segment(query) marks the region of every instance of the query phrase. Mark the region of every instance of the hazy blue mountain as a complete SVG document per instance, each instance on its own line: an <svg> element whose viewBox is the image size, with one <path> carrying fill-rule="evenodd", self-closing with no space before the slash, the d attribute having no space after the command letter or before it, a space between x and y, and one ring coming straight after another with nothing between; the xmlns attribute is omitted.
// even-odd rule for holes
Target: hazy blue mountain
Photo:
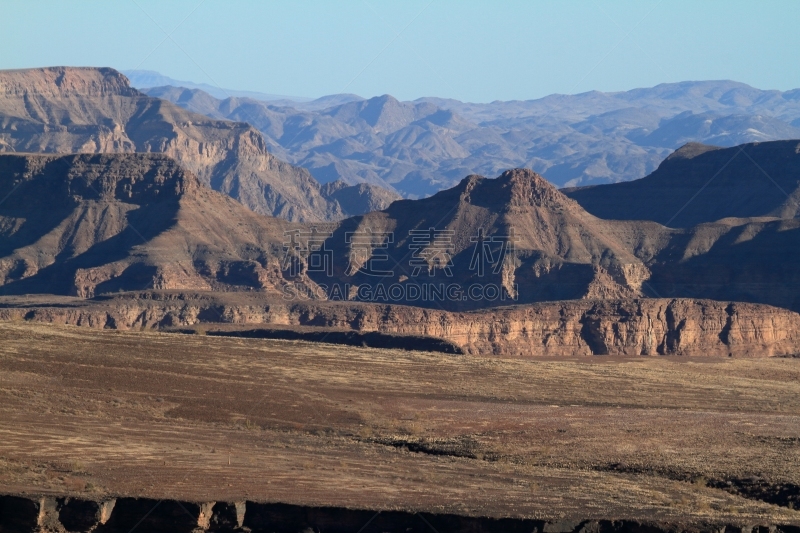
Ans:
<svg viewBox="0 0 800 533"><path fill-rule="evenodd" d="M324 96L316 99L304 97L271 94L253 91L245 91L218 87L210 84L179 80L165 76L155 71L145 70L123 70L122 73L129 79L132 86L140 90L166 86L193 89L202 91L214 98L223 99L231 97L248 98L268 102L273 105L290 106L303 109L314 110L324 109L336 105L363 100L360 96L352 94L340 94Z"/></svg>
<svg viewBox="0 0 800 533"><path fill-rule="evenodd" d="M265 101L281 101L304 102L314 100L311 98L297 97L264 93L252 91L245 91L223 88L218 87L214 85L175 79L150 70L120 70L129 79L132 86L140 89L170 85L202 90L214 97L223 99L232 96L247 97Z"/></svg>
<svg viewBox="0 0 800 533"><path fill-rule="evenodd" d="M201 91L171 86L145 89L148 94L172 101L187 109L217 118L248 122L265 134L270 150L279 157L306 168L322 183L341 179L349 183L367 182L392 189L409 198L422 197L453 186L468 174L496 175L507 169L521 167L533 169L558 186L580 186L629 181L650 174L673 151L689 141L728 147L745 143L800 138L800 89L789 91L761 90L733 81L679 82L617 93L589 92L576 95L552 95L536 100L477 104L439 98L425 98L403 103L388 95L363 100L353 95L330 96L311 102L267 102L252 98L216 98Z"/></svg>

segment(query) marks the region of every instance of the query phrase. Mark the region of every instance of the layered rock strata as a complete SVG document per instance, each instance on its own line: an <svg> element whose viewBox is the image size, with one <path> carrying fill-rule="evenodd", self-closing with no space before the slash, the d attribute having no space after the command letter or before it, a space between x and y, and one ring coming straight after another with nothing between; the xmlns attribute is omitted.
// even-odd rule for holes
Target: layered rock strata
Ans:
<svg viewBox="0 0 800 533"><path fill-rule="evenodd" d="M112 329L153 329L223 323L227 324L285 326L307 326L342 331L375 332L432 337L448 341L468 354L512 357L609 355L614 356L648 356L667 355L761 357L800 353L800 314L764 305L683 299L647 299L616 301L575 301L553 302L469 312L452 312L404 306L337 302L300 302L268 301L255 295L196 295L168 293L151 293L88 301L70 300L52 304L5 300L0 308L0 320L23 320Z"/></svg>

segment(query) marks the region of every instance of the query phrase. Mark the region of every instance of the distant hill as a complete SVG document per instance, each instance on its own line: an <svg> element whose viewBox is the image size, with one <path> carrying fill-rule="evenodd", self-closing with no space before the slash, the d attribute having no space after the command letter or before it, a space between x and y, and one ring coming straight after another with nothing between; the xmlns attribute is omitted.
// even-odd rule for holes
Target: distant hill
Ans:
<svg viewBox="0 0 800 533"><path fill-rule="evenodd" d="M167 101L148 96L131 87L125 77L113 69L55 67L0 72L0 152L87 153L161 152L167 154L198 176L201 182L234 198L256 212L299 221L320 221L340 219L364 211L346 212L337 201L324 196L317 181L304 169L282 161L270 154L262 134L246 123L215 119L187 111ZM360 202L350 201L350 206L358 206ZM370 202L380 195L370 194Z"/></svg>
<svg viewBox="0 0 800 533"><path fill-rule="evenodd" d="M466 174L497 175L510 168L531 168L558 186L579 186L629 181L650 174L673 150L690 141L731 147L743 143L800 138L800 89L785 92L760 90L734 81L679 82L617 93L590 92L576 95L553 95L535 100L474 104L439 98L424 98L411 102L400 102L387 94L364 101L337 101L336 96L312 105L282 101L266 102L248 98L215 98L198 90L173 87L148 88L146 92L208 116L249 122L263 133L271 151L283 159L307 168L321 183L341 179L349 183L366 182L394 189L407 198L423 197L456 185Z"/></svg>
<svg viewBox="0 0 800 533"><path fill-rule="evenodd" d="M628 182L563 190L566 194L581 204L587 211L601 218L627 220L650 220L673 227L690 227L731 217L743 218L760 217L794 218L800 214L800 140L743 144L729 149L693 143L687 144L666 158L656 171L644 178Z"/></svg>
<svg viewBox="0 0 800 533"><path fill-rule="evenodd" d="M139 89L159 88L167 86L200 90L215 98L222 99L231 97L248 98L267 102L273 105L292 106L302 109L315 110L350 102L364 100L363 98L353 94L341 94L324 96L316 99L312 98L262 93L255 91L245 91L218 87L213 85L182 80L178 80L162 75L158 72L145 70L123 70L122 73L130 80L131 85Z"/></svg>

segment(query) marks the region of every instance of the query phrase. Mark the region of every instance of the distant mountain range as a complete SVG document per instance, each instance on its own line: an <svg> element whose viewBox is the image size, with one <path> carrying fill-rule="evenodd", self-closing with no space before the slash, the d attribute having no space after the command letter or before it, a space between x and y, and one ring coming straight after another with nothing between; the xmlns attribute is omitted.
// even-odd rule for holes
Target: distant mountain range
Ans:
<svg viewBox="0 0 800 533"><path fill-rule="evenodd" d="M344 103L363 100L362 97L352 94L342 94L326 96L317 99L302 97L270 94L253 91L245 91L218 87L213 85L182 80L178 80L162 75L158 72L145 70L124 70L120 71L130 80L131 85L139 89L168 86L198 89L218 99L224 99L230 97L236 97L249 98L269 102L273 105L280 105L291 106L301 109L317 110Z"/></svg>
<svg viewBox="0 0 800 533"><path fill-rule="evenodd" d="M342 179L349 183L365 182L392 189L409 198L423 197L453 186L468 174L496 175L509 168L523 167L535 170L556 185L569 187L627 181L650 174L672 151L691 141L727 147L750 142L800 138L800 89L783 92L757 89L734 81L704 81L666 84L618 93L591 92L575 95L553 95L536 100L477 104L439 98L426 98L403 103L388 95L363 100L353 95L334 95L311 102L269 101L245 97L217 98L199 89L170 86L144 88L145 92L209 117L249 122L263 133L270 151L285 160L308 169L320 183Z"/></svg>
<svg viewBox="0 0 800 533"><path fill-rule="evenodd" d="M229 97L246 97L266 101L308 102L314 99L310 98L296 97L282 95L270 94L254 91L245 91L218 87L207 83L196 83L191 81L175 79L150 70L120 70L130 81L131 85L139 89L163 86L177 86L194 89L199 89L217 98L223 99Z"/></svg>

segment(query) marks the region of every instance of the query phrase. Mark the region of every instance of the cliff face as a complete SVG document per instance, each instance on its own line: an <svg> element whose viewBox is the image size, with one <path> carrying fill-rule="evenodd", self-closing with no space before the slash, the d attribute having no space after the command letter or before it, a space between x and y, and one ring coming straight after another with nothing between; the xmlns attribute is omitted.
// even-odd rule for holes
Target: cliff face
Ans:
<svg viewBox="0 0 800 533"><path fill-rule="evenodd" d="M0 310L0 320L27 320L101 328L132 329L152 329L215 323L282 326L301 326L436 337L452 342L468 354L512 357L609 355L614 356L647 356L668 355L760 357L800 353L800 314L764 305L695 300L648 299L600 302L592 301L555 302L461 313L402 306L350 303L269 301L255 295L196 295L172 292L129 295L103 301L61 302L57 305L6 300Z"/></svg>
<svg viewBox="0 0 800 533"><path fill-rule="evenodd" d="M112 69L54 67L0 72L0 152L75 153L113 153L156 152L166 154L197 176L202 183L230 196L257 213L277 216L296 221L319 221L340 219L347 215L337 201L323 197L319 185L306 170L278 160L268 152L263 138L259 132L246 123L212 119L186 111L166 101L150 97L130 87L127 78Z"/></svg>

